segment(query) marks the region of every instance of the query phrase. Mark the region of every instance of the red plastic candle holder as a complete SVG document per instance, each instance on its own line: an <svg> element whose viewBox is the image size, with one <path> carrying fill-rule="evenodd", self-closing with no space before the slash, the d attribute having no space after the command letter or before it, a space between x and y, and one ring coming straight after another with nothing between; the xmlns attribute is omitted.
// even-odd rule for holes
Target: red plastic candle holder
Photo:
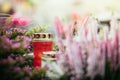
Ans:
<svg viewBox="0 0 120 80"><path fill-rule="evenodd" d="M48 33L35 33L34 36L32 44L33 44L34 54L34 67L41 67L42 65L42 54L43 52L52 51L52 47L53 43L52 38L52 34Z"/></svg>

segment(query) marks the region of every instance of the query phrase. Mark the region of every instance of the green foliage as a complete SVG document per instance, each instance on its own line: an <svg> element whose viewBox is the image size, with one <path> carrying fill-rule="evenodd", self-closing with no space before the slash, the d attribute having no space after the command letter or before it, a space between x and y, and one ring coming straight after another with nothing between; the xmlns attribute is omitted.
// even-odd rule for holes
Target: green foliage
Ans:
<svg viewBox="0 0 120 80"><path fill-rule="evenodd" d="M46 26L38 26L40 25L36 26L29 30L26 34L26 35L31 36L35 33L40 33L45 31L50 27Z"/></svg>

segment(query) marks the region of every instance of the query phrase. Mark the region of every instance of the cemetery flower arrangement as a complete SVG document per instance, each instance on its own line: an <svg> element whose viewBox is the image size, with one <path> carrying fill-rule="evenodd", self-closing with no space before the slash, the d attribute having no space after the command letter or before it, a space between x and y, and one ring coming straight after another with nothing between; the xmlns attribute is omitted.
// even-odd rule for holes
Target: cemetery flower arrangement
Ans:
<svg viewBox="0 0 120 80"><path fill-rule="evenodd" d="M1 19L4 25L0 25L1 26L0 31L0 51L1 55L13 54L18 55L16 54L21 55L19 54L23 55L23 54L31 52L32 48L32 35L36 32L44 32L47 28L48 27L44 27L36 26L29 30L26 30L25 27L27 27L30 23L31 22L27 19L21 18L17 18L12 16L12 17L7 18L5 19Z"/></svg>
<svg viewBox="0 0 120 80"><path fill-rule="evenodd" d="M25 27L27 27L30 23L31 22L27 19L21 18L17 18L14 16L11 17L7 17L7 18L0 17L0 73L0 79L3 80L33 80L37 80L44 79L49 80L49 79L46 75L46 69L44 68L34 68L33 65L33 57L29 56L27 56L27 52L28 53L32 52L32 37L33 33L37 32L43 32L48 28L44 27L37 26L29 30L26 30Z"/></svg>
<svg viewBox="0 0 120 80"><path fill-rule="evenodd" d="M1 80L9 80L7 79L14 80L119 80L120 78L120 52L119 48L120 38L120 30L119 26L120 26L116 19L114 19L114 18L110 20L110 28L106 27L98 28L98 22L92 17L86 16L79 19L76 14L73 16L74 20L70 22L74 22L75 23L69 25L65 25L57 18L56 17L55 22L56 40L55 44L54 49L57 50L56 55L55 54L56 61L53 63L49 61L47 63L49 64L44 66L44 68L34 68L33 65L33 58L29 56L25 56L28 54L26 53L32 52L32 35L36 32L43 32L49 27L42 27L38 26L34 27L30 30L26 30L25 28L30 22L31 21L25 19L12 17L5 19L0 19L0 23L1 22L5 24L0 24L1 28L0 29L0 77Z"/></svg>

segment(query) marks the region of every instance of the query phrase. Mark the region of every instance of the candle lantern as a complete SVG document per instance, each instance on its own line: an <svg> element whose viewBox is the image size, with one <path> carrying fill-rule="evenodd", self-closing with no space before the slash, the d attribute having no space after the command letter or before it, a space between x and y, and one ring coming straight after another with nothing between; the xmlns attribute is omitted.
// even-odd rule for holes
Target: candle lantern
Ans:
<svg viewBox="0 0 120 80"><path fill-rule="evenodd" d="M48 33L35 33L34 36L32 44L33 44L34 52L34 67L41 67L42 63L42 54L43 52L52 51L52 45L53 43L52 38L52 34Z"/></svg>

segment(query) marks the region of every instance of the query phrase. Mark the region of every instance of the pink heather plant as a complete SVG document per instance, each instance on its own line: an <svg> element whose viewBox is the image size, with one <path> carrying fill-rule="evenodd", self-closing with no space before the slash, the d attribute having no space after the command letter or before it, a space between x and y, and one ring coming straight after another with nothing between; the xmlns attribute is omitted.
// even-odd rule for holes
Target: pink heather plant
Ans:
<svg viewBox="0 0 120 80"><path fill-rule="evenodd" d="M55 28L57 36L60 38L62 37L64 31L63 30L64 27L61 22L57 17L55 20Z"/></svg>
<svg viewBox="0 0 120 80"><path fill-rule="evenodd" d="M111 62L111 67L114 69L120 67L120 63L119 65L120 61L120 53L119 46L120 42L119 44L120 40L119 42L120 38L118 37L120 37L119 33L120 34L119 30L120 30L119 26L120 26L119 24L118 24L116 19L111 19L111 23L110 21L111 27L111 33L110 31L112 42L111 40L112 50L111 58L109 58ZM109 54L108 53L108 55L109 55Z"/></svg>
<svg viewBox="0 0 120 80"><path fill-rule="evenodd" d="M64 27L61 22L57 17L55 20L55 26L56 34L58 38L58 40L57 44L59 47L61 53L64 53L64 45L62 44L64 44L62 40L64 31L63 29Z"/></svg>
<svg viewBox="0 0 120 80"><path fill-rule="evenodd" d="M105 62L105 43L101 43L99 44L98 42L97 46L93 46L94 42L93 44L90 44L87 50L88 55L87 64L88 62L87 72L87 76L89 76L93 79L97 74L102 75L104 75L104 70L105 64L104 66Z"/></svg>
<svg viewBox="0 0 120 80"><path fill-rule="evenodd" d="M77 80L82 79L84 76L89 77L93 79L97 75L104 76L105 74L105 69L106 61L107 59L110 63L111 70L115 70L120 67L120 50L119 45L120 37L119 39L120 30L119 25L114 18L113 20L112 18L110 26L110 30L107 30L109 29L103 27L103 33L99 33L97 32L98 28L98 24L97 21L92 18L87 16L79 20L79 22L77 28L77 34L75 35L73 35L73 31L76 27L70 25L66 26L62 25L59 19L55 20L55 27L57 35L57 43L59 47L59 52L61 53L62 51L62 57L58 58L58 63L61 67L64 73L66 74L67 69L68 71L68 72L72 74L72 79ZM64 32L65 38L62 38L62 35ZM104 36L102 37L104 38L100 38L100 35ZM64 27L67 27L65 31ZM66 66L62 64L67 64ZM68 70L70 69L71 71Z"/></svg>

